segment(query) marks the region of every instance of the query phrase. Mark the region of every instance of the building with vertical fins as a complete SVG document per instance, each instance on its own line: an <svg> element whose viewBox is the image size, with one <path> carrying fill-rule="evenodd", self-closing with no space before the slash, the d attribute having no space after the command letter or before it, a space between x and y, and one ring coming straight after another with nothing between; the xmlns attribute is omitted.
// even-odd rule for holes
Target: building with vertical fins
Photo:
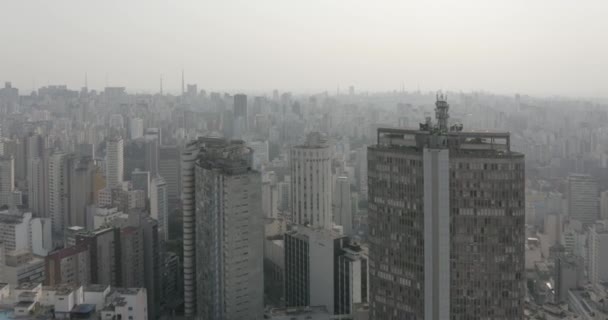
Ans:
<svg viewBox="0 0 608 320"><path fill-rule="evenodd" d="M252 169L252 150L241 141L229 141L224 139L202 138L188 145L182 155L182 200L184 207L184 283L186 316L198 319L262 319L264 310L263 297L263 244L264 236L263 215L261 207L261 174Z"/></svg>
<svg viewBox="0 0 608 320"><path fill-rule="evenodd" d="M331 169L332 157L332 149L320 132L313 132L308 135L304 144L293 147L290 156L291 166L291 180L293 220L296 224L303 225L309 225L316 228L332 229L332 173Z"/></svg>
<svg viewBox="0 0 608 320"><path fill-rule="evenodd" d="M377 144L368 148L368 177L370 245L369 255L370 279L370 319L523 319L524 281L524 155L511 150L509 133L463 132L461 125L449 126L447 97L438 94L435 111L436 123L432 123L430 118L416 130L382 128L377 131Z"/></svg>

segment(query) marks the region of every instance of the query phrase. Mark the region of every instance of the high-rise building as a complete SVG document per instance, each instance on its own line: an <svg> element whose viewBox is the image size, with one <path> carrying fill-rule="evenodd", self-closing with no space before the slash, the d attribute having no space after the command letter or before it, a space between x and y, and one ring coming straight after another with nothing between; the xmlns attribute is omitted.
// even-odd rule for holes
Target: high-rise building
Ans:
<svg viewBox="0 0 608 320"><path fill-rule="evenodd" d="M293 221L298 224L329 229L332 227L332 173L331 169L332 157L332 150L325 138L319 133L315 132L308 135L304 144L294 147L291 151L290 165L291 169L291 182Z"/></svg>
<svg viewBox="0 0 608 320"><path fill-rule="evenodd" d="M69 201L68 203L69 184L68 154L57 152L50 156L48 167L48 215L51 219L53 228L53 233L57 235L63 234L64 228L67 227L66 214L68 211Z"/></svg>
<svg viewBox="0 0 608 320"><path fill-rule="evenodd" d="M439 94L436 105L436 125L429 119L416 130L392 129L378 129L377 144L369 147L368 152L370 271L370 319L480 319L485 318L522 319L525 289L524 260L524 207L524 156L511 150L509 133L463 132L460 125L448 126L448 102Z"/></svg>
<svg viewBox="0 0 608 320"><path fill-rule="evenodd" d="M129 136L131 140L137 139L141 137L143 137L144 129L144 124L143 119L139 118L131 118L129 124L129 128L130 136Z"/></svg>
<svg viewBox="0 0 608 320"><path fill-rule="evenodd" d="M128 226L120 230L120 244L121 278L120 285L126 287L144 287L145 276L144 271L144 241L142 229L132 226Z"/></svg>
<svg viewBox="0 0 608 320"><path fill-rule="evenodd" d="M234 97L234 107L233 112L235 119L240 118L247 119L247 96L244 94L235 94Z"/></svg>
<svg viewBox="0 0 608 320"><path fill-rule="evenodd" d="M588 252L588 275L589 281L593 284L599 284L597 283L608 281L608 221L600 221L589 228Z"/></svg>
<svg viewBox="0 0 608 320"><path fill-rule="evenodd" d="M124 151L123 142L122 138L112 138L107 141L106 152L106 187L111 188L118 186L123 182L124 170Z"/></svg>
<svg viewBox="0 0 608 320"><path fill-rule="evenodd" d="M122 278L121 273L121 259L120 228L107 228L88 232L83 232L75 235L75 245L85 244L89 247L90 255L90 277L91 283L106 285L119 286Z"/></svg>
<svg viewBox="0 0 608 320"><path fill-rule="evenodd" d="M167 185L167 196L169 200L173 202L179 199L180 187L180 152L178 147L174 146L162 146L159 150L158 173L165 181Z"/></svg>
<svg viewBox="0 0 608 320"><path fill-rule="evenodd" d="M197 313L201 319L263 319L263 215L261 209L261 178L260 173L252 170L252 151L241 142L222 141L219 145L206 148L197 161L195 170L196 202L196 248L197 278Z"/></svg>
<svg viewBox="0 0 608 320"><path fill-rule="evenodd" d="M131 173L131 178L132 186L134 190L143 190L147 198L150 198L150 184L151 180L150 173L147 171L142 171L138 169L134 169L136 170Z"/></svg>
<svg viewBox="0 0 608 320"><path fill-rule="evenodd" d="M69 205L66 225L71 226L87 226L86 215L86 210L89 205L93 204L93 190L94 176L96 168L92 159L87 157L76 158L72 157L72 165L68 167L69 183Z"/></svg>
<svg viewBox="0 0 608 320"><path fill-rule="evenodd" d="M335 191L333 195L333 220L336 225L342 226L344 234L349 236L353 234L353 222L352 207L350 185L349 180L347 176L341 176L336 178Z"/></svg>
<svg viewBox="0 0 608 320"><path fill-rule="evenodd" d="M165 242L169 240L168 227L168 196L167 185L165 181L162 177L158 176L152 179L150 191L150 216L158 222L158 228L159 240Z"/></svg>
<svg viewBox="0 0 608 320"><path fill-rule="evenodd" d="M598 181L589 175L579 174L571 174L568 178L568 214L571 219L580 221L583 225L588 226L596 222L599 218L599 192Z"/></svg>
<svg viewBox="0 0 608 320"><path fill-rule="evenodd" d="M13 156L0 156L0 207L12 205L12 201L13 193L15 185L15 173L14 160Z"/></svg>
<svg viewBox="0 0 608 320"><path fill-rule="evenodd" d="M195 309L197 319L263 319L263 241L264 237L263 216L261 208L261 177L259 172L252 170L252 151L241 141L229 141L222 139L203 138L190 144L184 153L182 166L184 213L184 239L193 238L194 242L184 242L184 276L186 295L186 316L192 316ZM188 297L195 292L195 300ZM186 231L193 227L193 233ZM192 264L194 259L196 269Z"/></svg>

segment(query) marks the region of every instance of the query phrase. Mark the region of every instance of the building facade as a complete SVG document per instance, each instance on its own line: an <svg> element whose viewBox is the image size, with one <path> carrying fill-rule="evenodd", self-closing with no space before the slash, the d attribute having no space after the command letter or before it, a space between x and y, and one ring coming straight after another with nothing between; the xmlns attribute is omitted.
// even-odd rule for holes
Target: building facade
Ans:
<svg viewBox="0 0 608 320"><path fill-rule="evenodd" d="M331 169L332 157L332 149L323 136L319 133L312 133L308 135L305 143L292 149L290 155L292 204L293 220L296 224L331 229L332 225L332 173Z"/></svg>
<svg viewBox="0 0 608 320"><path fill-rule="evenodd" d="M430 118L416 130L392 129L378 129L377 144L368 148L369 217L370 247L370 318L375 319L521 319L523 315L524 283L524 156L510 149L509 133L463 132L459 125L448 127L448 105L443 96L438 96L436 107L436 124L431 123Z"/></svg>
<svg viewBox="0 0 608 320"><path fill-rule="evenodd" d="M217 320L224 319L262 319L264 310L263 295L263 241L264 237L263 216L261 205L261 177L259 172L252 170L252 151L240 141L219 140L213 145L207 145L196 160L195 177L195 200L196 219L195 223L196 296L197 319Z"/></svg>

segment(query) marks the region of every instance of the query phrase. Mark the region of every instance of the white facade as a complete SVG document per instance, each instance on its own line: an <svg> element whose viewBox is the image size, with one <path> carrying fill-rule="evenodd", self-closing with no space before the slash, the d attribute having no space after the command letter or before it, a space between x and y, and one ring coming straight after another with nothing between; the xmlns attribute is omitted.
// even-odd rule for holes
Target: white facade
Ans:
<svg viewBox="0 0 608 320"><path fill-rule="evenodd" d="M332 172L331 168L332 158L332 149L322 137L320 133L312 133L308 135L306 143L302 145L294 147L291 151L291 182L293 219L295 223L328 229L332 229Z"/></svg>
<svg viewBox="0 0 608 320"><path fill-rule="evenodd" d="M144 131L144 124L143 119L139 118L132 118L130 121L130 132L130 139L133 140L143 137Z"/></svg>
<svg viewBox="0 0 608 320"><path fill-rule="evenodd" d="M30 222L30 240L32 253L39 256L46 256L49 252L53 250L52 233L52 222L50 218L33 218Z"/></svg>
<svg viewBox="0 0 608 320"><path fill-rule="evenodd" d="M106 186L110 188L120 185L123 181L124 171L124 154L123 141L120 137L115 139L111 139L107 141L106 154Z"/></svg>
<svg viewBox="0 0 608 320"><path fill-rule="evenodd" d="M345 235L353 235L353 224L352 207L350 187L350 183L348 177L344 176L341 176L336 179L333 202L334 200L333 213L334 223L342 227Z"/></svg>
<svg viewBox="0 0 608 320"><path fill-rule="evenodd" d="M10 251L19 250L30 250L30 227L31 213L28 212L22 213L18 211L12 211L6 210L0 212L0 242L4 243L5 249Z"/></svg>
<svg viewBox="0 0 608 320"><path fill-rule="evenodd" d="M260 170L262 166L269 162L269 148L268 141L253 141L248 143L248 146L253 149L254 153L253 154L253 169Z"/></svg>

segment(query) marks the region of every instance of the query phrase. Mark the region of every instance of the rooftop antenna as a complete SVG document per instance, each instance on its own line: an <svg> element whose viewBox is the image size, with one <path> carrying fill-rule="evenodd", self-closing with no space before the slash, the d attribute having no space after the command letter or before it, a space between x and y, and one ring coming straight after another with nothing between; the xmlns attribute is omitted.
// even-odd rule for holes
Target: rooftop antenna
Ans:
<svg viewBox="0 0 608 320"><path fill-rule="evenodd" d="M436 101L435 116L437 120L437 125L439 130L444 131L448 131L448 120L449 116L448 112L449 108L449 104L447 102L447 95L444 95L440 90L436 95Z"/></svg>
<svg viewBox="0 0 608 320"><path fill-rule="evenodd" d="M85 73L85 89L89 90L88 89L88 75L86 71Z"/></svg>
<svg viewBox="0 0 608 320"><path fill-rule="evenodd" d="M181 94L183 97L185 90L184 74L184 70L182 68L182 77L181 90Z"/></svg>
<svg viewBox="0 0 608 320"><path fill-rule="evenodd" d="M161 73L160 78L160 94L162 97L163 93L163 76Z"/></svg>

